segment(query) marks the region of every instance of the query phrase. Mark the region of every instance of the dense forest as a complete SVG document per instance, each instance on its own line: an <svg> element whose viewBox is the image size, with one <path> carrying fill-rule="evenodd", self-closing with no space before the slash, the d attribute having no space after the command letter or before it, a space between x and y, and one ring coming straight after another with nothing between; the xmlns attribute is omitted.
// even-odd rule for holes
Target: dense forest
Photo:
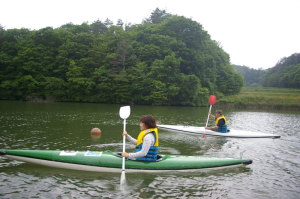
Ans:
<svg viewBox="0 0 300 199"><path fill-rule="evenodd" d="M244 77L245 87L257 87L261 86L266 87L270 87L293 88L300 88L300 53L295 53L290 56L280 59L277 64L273 67L269 69L264 70L260 69L256 69L250 68L246 66L233 65L236 72L240 73Z"/></svg>
<svg viewBox="0 0 300 199"><path fill-rule="evenodd" d="M267 71L268 70L256 69L250 68L246 66L233 65L234 68L236 72L240 73L243 76L245 84L243 85L246 87L258 87L262 86L261 83L261 81L265 73L266 75Z"/></svg>
<svg viewBox="0 0 300 199"><path fill-rule="evenodd" d="M291 55L291 56L280 59L276 65L272 68L268 70L268 71L263 77L261 81L261 85L265 87L271 87L292 88L300 88L300 53L295 53Z"/></svg>
<svg viewBox="0 0 300 199"><path fill-rule="evenodd" d="M149 17L142 20L141 24L124 24L120 18L115 26L108 18L104 21L97 20L90 24L86 23L79 25L68 23L58 28L46 27L39 30L19 29L6 29L0 25L0 99L9 100L30 100L34 98L57 101L111 103L158 105L171 105L200 106L208 104L209 95L213 94L218 97L238 94L244 84L242 75L236 72L230 62L230 57L210 36L199 23L182 16L173 15L157 8L151 13Z"/></svg>

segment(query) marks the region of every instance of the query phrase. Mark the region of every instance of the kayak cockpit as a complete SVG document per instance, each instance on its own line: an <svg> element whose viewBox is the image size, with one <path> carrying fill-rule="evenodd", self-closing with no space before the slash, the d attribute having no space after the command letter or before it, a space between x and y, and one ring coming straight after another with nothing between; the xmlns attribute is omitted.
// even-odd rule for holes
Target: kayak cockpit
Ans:
<svg viewBox="0 0 300 199"><path fill-rule="evenodd" d="M157 155L157 160L155 162L161 161L163 158L163 156L159 155ZM122 153L114 153L115 156L122 158L122 154L121 156ZM132 159L126 158L126 159L134 161L142 162L146 162L144 161L143 161Z"/></svg>

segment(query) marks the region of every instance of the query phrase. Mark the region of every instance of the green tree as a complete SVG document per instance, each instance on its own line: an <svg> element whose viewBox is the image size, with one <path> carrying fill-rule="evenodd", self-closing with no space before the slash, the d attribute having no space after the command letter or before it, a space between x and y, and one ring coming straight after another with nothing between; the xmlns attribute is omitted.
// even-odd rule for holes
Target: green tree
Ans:
<svg viewBox="0 0 300 199"><path fill-rule="evenodd" d="M92 101L103 103L111 103L113 99L112 95L111 94L113 91L113 84L112 77L110 77L111 69L109 69L104 65L103 65L100 67L95 69L92 78L95 83L95 89L94 91L95 95L93 96L94 100Z"/></svg>
<svg viewBox="0 0 300 199"><path fill-rule="evenodd" d="M113 21L112 21L108 18L107 17L104 23L107 28L108 28L113 25Z"/></svg>
<svg viewBox="0 0 300 199"><path fill-rule="evenodd" d="M122 20L120 19L118 19L117 24L117 26L119 26L123 27L124 24Z"/></svg>
<svg viewBox="0 0 300 199"><path fill-rule="evenodd" d="M209 94L216 93L221 96L237 94L243 86L242 76L235 72L230 64L230 57L222 48L219 42L211 40L209 35L199 23L182 16L172 15L163 10L157 9L141 24L125 24L119 19L116 26L107 18L105 22L95 21L90 25L86 23L79 25L68 23L58 28L46 27L39 30L17 29L0 31L0 87L3 91L0 99L25 99L29 96L37 96L43 98L52 97L59 101L76 101L110 103L129 103L138 104L199 106L207 104ZM285 76L279 76L280 84L296 86L299 78L297 67L289 67ZM287 58L284 63L291 62Z"/></svg>
<svg viewBox="0 0 300 199"><path fill-rule="evenodd" d="M63 101L67 101L68 99L67 95L66 94L67 87L67 83L63 80L59 78L53 77L45 77L43 82L41 83L43 88L45 92L44 93L45 97L51 97L49 98L59 99Z"/></svg>
<svg viewBox="0 0 300 199"><path fill-rule="evenodd" d="M267 73L267 70L257 69L250 68L246 66L233 65L236 72L240 73L243 76L246 88L247 87L251 86L250 87L254 85L261 86L260 82L261 82L263 75Z"/></svg>
<svg viewBox="0 0 300 199"><path fill-rule="evenodd" d="M298 84L297 79L299 71L300 57L300 53L295 53L291 55L292 56L281 58L278 62L273 68L269 69L267 73L263 76L262 81L261 81L263 86L268 87L277 87L296 88L300 88L300 84Z"/></svg>
<svg viewBox="0 0 300 199"><path fill-rule="evenodd" d="M73 101L81 101L86 102L90 101L89 96L90 92L94 89L95 83L91 78L87 78L82 76L82 67L77 66L75 62L76 61L71 60L70 63L66 76L68 81L68 97Z"/></svg>
<svg viewBox="0 0 300 199"><path fill-rule="evenodd" d="M148 67L146 63L144 62L138 62L131 70L129 75L127 76L130 78L131 86L130 85L131 93L131 97L132 101L136 104L151 104L152 102L151 92L153 84L153 79L148 77Z"/></svg>
<svg viewBox="0 0 300 199"><path fill-rule="evenodd" d="M171 102L177 96L180 89L179 85L177 80L180 74L180 70L179 68L181 60L181 58L176 58L175 53L173 53L170 55L165 57L164 60L155 60L152 65L151 67L151 71L149 72L147 76L152 79L153 79L154 85L152 97L154 100L153 104L158 105L166 105L171 104ZM163 95L163 96L160 101L157 97L159 93Z"/></svg>
<svg viewBox="0 0 300 199"><path fill-rule="evenodd" d="M142 23L151 23L156 24L160 23L164 20L164 16L168 15L168 14L165 10L161 10L158 8L155 9L155 10L151 12L151 14L149 18L145 18Z"/></svg>
<svg viewBox="0 0 300 199"><path fill-rule="evenodd" d="M93 22L90 27L91 30L93 34L97 37L101 34L105 34L106 33L108 29L104 23L102 23L98 18L98 20Z"/></svg>

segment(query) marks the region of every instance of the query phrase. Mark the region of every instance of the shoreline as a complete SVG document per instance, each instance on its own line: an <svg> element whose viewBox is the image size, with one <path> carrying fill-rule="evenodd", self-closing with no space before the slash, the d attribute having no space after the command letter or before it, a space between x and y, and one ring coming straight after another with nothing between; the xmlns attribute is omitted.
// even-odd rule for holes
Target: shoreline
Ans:
<svg viewBox="0 0 300 199"><path fill-rule="evenodd" d="M300 89L292 88L284 88L262 87L244 87L238 95L230 96L220 96L217 100L215 106L231 108L240 108L253 109L276 110L293 110L297 111L300 110Z"/></svg>
<svg viewBox="0 0 300 199"><path fill-rule="evenodd" d="M271 110L284 110L299 111L300 109L300 107L295 106L289 107L279 107L275 105L274 106L270 106L262 105L263 106L258 105L254 106L254 105L236 106L237 105L221 105L215 104L214 107L227 108L231 108L248 109L254 109Z"/></svg>
<svg viewBox="0 0 300 199"><path fill-rule="evenodd" d="M249 109L276 110L285 110L300 111L300 89L288 88L282 88L260 87L244 87L238 95L230 96L225 96L221 94L217 95L217 99L214 107L232 108ZM30 102L47 103L59 102L82 103L97 103L95 102L85 102L63 101L56 101L54 97L49 96L44 99L38 97L38 96L33 95L31 96L27 96L24 101ZM203 105L198 107L206 107L210 104ZM155 106L150 104L149 104L149 106ZM19 99L15 101L20 101Z"/></svg>

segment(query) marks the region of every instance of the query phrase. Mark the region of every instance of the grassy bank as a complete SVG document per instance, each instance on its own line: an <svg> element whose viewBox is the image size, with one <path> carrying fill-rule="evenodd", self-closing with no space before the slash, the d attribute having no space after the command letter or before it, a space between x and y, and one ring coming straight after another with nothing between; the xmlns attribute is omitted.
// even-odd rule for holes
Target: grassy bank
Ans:
<svg viewBox="0 0 300 199"><path fill-rule="evenodd" d="M217 99L215 104L216 106L227 107L245 108L268 109L277 109L296 110L300 110L300 89L283 88L257 87L244 87L239 95L231 96L225 96L219 99Z"/></svg>

